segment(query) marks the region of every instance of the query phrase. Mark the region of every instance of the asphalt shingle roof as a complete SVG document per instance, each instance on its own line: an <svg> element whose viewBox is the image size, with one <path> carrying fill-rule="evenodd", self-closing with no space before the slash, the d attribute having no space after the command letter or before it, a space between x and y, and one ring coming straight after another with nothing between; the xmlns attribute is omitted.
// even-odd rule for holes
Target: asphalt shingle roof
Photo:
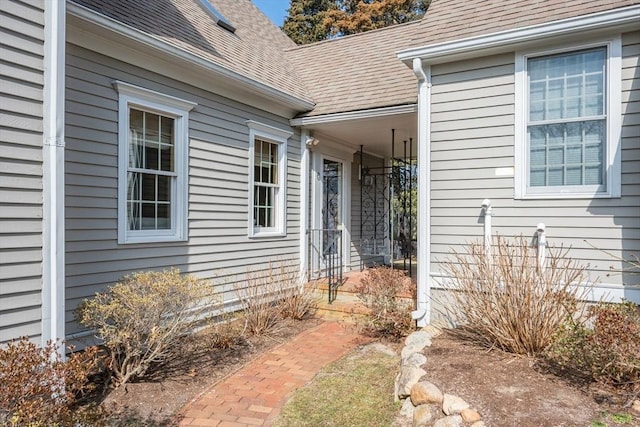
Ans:
<svg viewBox="0 0 640 427"><path fill-rule="evenodd" d="M233 33L216 24L213 19L196 0L154 0L150 1L116 0L72 0L73 2L132 27L234 72L241 74L285 93L306 101L312 101L304 83L286 59L284 50L296 45L283 33L249 0L211 0L209 1L237 30Z"/></svg>

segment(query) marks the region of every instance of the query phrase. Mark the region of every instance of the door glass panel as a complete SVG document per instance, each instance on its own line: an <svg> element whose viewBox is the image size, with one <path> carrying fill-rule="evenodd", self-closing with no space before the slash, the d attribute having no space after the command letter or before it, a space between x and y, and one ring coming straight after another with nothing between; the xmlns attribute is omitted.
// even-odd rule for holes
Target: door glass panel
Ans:
<svg viewBox="0 0 640 427"><path fill-rule="evenodd" d="M339 229L342 224L342 183L343 167L342 163L326 159L323 159L323 166L322 220L323 236L323 250L324 254L335 253L339 250L336 246L338 241L338 234L335 230Z"/></svg>

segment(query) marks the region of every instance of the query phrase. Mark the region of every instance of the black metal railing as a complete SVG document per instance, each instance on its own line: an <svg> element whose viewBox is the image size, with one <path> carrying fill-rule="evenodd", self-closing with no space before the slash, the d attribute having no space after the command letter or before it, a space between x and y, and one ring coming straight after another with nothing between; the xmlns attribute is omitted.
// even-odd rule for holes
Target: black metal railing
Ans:
<svg viewBox="0 0 640 427"><path fill-rule="evenodd" d="M313 229L308 230L309 242L309 267L308 271L314 276L318 278L326 278L328 287L328 301L330 305L336 299L338 287L343 284L343 255L342 230L338 229Z"/></svg>

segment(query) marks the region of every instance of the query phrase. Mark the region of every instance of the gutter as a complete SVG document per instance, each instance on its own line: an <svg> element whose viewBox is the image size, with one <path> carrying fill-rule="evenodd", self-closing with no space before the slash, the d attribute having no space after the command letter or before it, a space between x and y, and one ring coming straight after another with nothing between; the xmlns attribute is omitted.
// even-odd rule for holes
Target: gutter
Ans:
<svg viewBox="0 0 640 427"><path fill-rule="evenodd" d="M431 318L430 275L430 246L431 242L430 235L431 218L430 213L431 200L430 195L431 148L430 133L431 71L429 65L425 67L419 58L413 58L413 70L418 80L418 115L417 134L418 166L418 210L417 233L417 308L412 314L412 318L417 321L418 327L423 327L430 323Z"/></svg>
<svg viewBox="0 0 640 427"><path fill-rule="evenodd" d="M408 104L402 105L362 110L347 112L333 113L314 116L309 116L290 119L289 122L291 126L301 126L325 123L373 118L403 114L415 113L417 110L417 104Z"/></svg>
<svg viewBox="0 0 640 427"><path fill-rule="evenodd" d="M43 124L43 242L42 285L42 346L46 345L47 341L63 340L65 336L65 231L64 226L65 210L64 205L65 151L64 117L65 109L65 0L46 1L44 10L45 18L44 89ZM64 348L58 349L63 354Z"/></svg>
<svg viewBox="0 0 640 427"><path fill-rule="evenodd" d="M86 7L68 1L68 9L69 14L125 37L139 42L147 46L204 69L209 72L225 78L231 79L254 92L273 100L283 103L297 110L304 111L312 110L315 105L312 101L306 100L286 93L273 87L214 63L204 57L177 47L133 27L98 13Z"/></svg>
<svg viewBox="0 0 640 427"><path fill-rule="evenodd" d="M573 33L607 29L613 27L619 27L625 25L637 25L640 20L640 5L627 7L576 17L520 28L513 29L420 47L408 49L398 52L397 56L401 60L407 62L419 57L424 60L431 60L447 56L472 52L481 49L498 48L520 43L567 35Z"/></svg>

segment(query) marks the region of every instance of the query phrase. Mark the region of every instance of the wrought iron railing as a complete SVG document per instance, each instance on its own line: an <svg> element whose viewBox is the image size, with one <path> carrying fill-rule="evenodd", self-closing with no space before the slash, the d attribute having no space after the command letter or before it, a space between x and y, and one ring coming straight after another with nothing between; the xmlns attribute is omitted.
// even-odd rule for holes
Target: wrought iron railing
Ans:
<svg viewBox="0 0 640 427"><path fill-rule="evenodd" d="M308 230L309 244L309 266L308 270L312 277L321 278L326 278L328 286L328 301L330 305L336 299L338 287L342 285L343 281L343 255L342 230L338 229L312 229Z"/></svg>

